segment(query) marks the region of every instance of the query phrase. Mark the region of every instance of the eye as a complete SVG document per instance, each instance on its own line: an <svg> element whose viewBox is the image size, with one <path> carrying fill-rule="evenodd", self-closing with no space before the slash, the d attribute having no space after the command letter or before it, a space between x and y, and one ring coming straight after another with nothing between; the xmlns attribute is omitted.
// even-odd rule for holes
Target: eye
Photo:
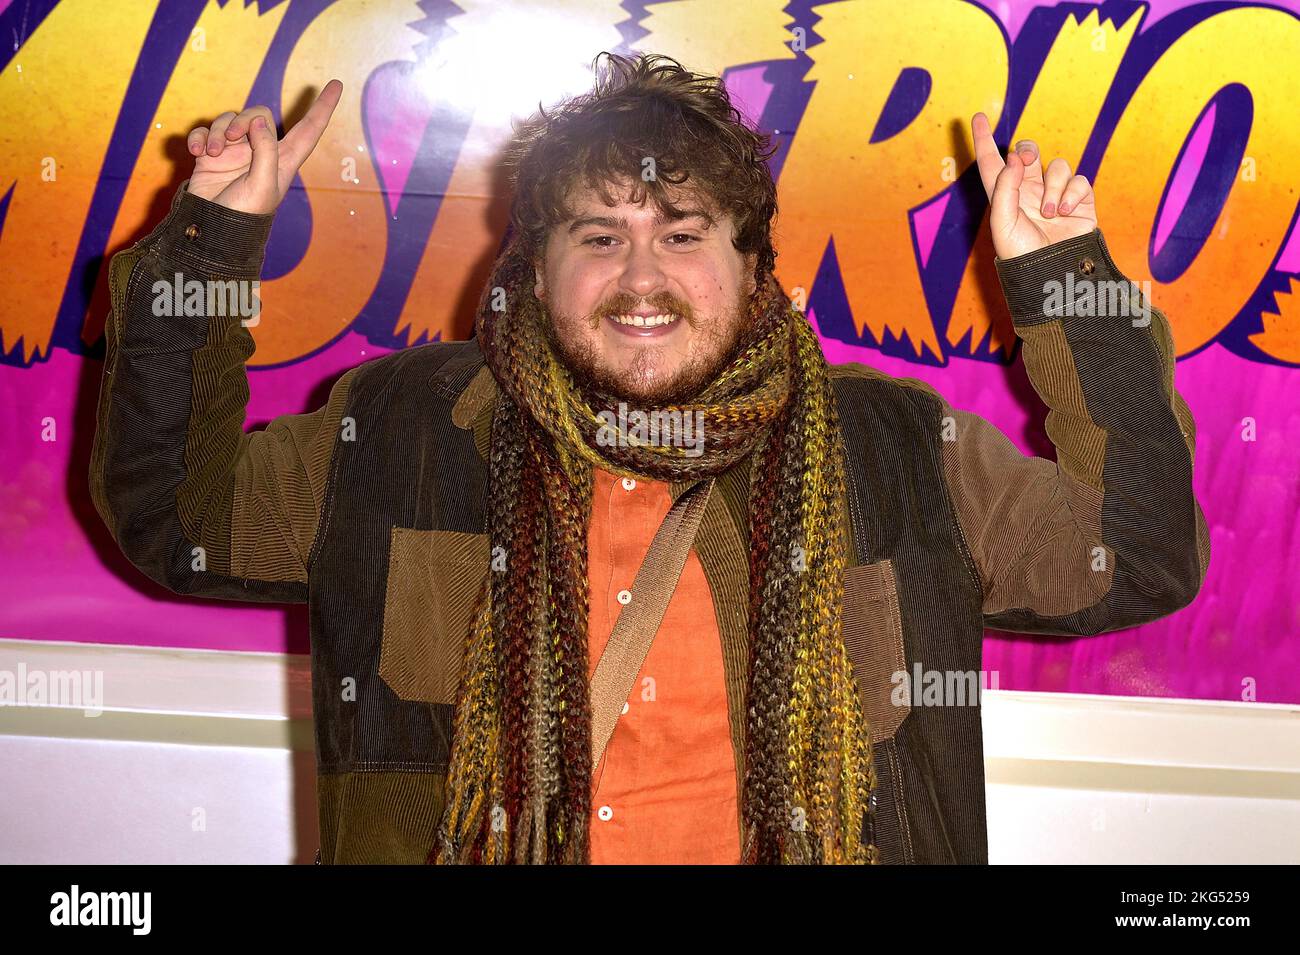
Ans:
<svg viewBox="0 0 1300 955"><path fill-rule="evenodd" d="M591 246L595 248L604 249L610 248L610 245L600 244L604 240L616 241L613 236L605 235L598 235L584 240L583 244Z"/></svg>
<svg viewBox="0 0 1300 955"><path fill-rule="evenodd" d="M671 244L683 247L700 241L698 236L687 233L677 233L668 237ZM685 242L681 242L671 241L678 239L685 239Z"/></svg>

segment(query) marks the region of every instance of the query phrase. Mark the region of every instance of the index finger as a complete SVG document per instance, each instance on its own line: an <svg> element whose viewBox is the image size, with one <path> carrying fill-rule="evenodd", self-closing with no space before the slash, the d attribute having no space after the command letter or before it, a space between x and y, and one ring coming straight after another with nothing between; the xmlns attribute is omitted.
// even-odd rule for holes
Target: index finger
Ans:
<svg viewBox="0 0 1300 955"><path fill-rule="evenodd" d="M343 86L340 80L332 79L323 89L304 117L287 132L280 144L280 150L293 164L295 169L301 166L321 138L340 99Z"/></svg>
<svg viewBox="0 0 1300 955"><path fill-rule="evenodd" d="M974 141L975 155L980 174L987 196L991 199L997 178L1005 166L1005 161L992 135L991 128L988 118L983 112L977 112L971 122Z"/></svg>

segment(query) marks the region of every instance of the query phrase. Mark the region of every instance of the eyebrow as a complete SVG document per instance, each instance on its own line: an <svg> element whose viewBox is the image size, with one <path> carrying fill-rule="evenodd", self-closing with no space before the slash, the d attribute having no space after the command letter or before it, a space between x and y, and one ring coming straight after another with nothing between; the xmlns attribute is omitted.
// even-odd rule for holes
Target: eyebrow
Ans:
<svg viewBox="0 0 1300 955"><path fill-rule="evenodd" d="M625 217L595 216L588 216L573 219L567 231L571 235L586 226L596 226L631 231L630 223ZM678 215L665 215L660 209L652 219L655 226L661 225L666 221L677 221L693 218L704 220L706 230L716 225L716 220L701 208L686 208Z"/></svg>

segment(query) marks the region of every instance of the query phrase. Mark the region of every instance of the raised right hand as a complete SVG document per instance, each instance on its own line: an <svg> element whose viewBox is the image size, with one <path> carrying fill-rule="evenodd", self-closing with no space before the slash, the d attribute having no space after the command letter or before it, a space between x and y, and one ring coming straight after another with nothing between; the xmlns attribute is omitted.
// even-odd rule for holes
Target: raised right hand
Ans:
<svg viewBox="0 0 1300 955"><path fill-rule="evenodd" d="M332 79L324 88L303 119L287 132L283 140L277 140L273 116L267 106L252 106L237 114L229 110L217 117L210 127L200 126L190 131L187 140L188 150L197 160L187 188L190 193L240 212L262 214L275 212L297 173L320 140L340 99L343 87L340 80Z"/></svg>

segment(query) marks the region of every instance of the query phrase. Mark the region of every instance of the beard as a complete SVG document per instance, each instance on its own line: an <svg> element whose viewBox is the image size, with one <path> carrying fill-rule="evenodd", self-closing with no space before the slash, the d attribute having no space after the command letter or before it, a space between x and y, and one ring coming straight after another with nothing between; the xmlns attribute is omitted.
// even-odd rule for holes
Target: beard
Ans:
<svg viewBox="0 0 1300 955"><path fill-rule="evenodd" d="M685 404L705 390L739 354L745 345L749 297L742 296L729 314L716 321L702 321L687 307L673 299L661 300L651 297L650 304L677 315L701 333L686 360L669 374L655 374L659 360L652 347L645 347L629 366L616 369L602 362L593 343L568 340L558 334L553 316L543 303L543 330L553 351L581 390L629 402L637 402L648 408ZM619 298L581 322L598 329L605 315L622 314L636 306Z"/></svg>

